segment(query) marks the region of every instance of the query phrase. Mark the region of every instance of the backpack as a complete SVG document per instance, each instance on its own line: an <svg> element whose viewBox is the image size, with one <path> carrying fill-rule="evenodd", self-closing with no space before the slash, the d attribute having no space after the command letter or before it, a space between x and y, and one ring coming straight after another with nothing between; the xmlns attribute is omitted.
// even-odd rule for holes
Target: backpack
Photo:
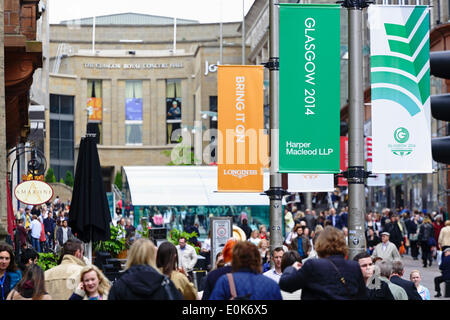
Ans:
<svg viewBox="0 0 450 320"><path fill-rule="evenodd" d="M227 273L228 280L229 284L231 297L230 300L250 300L251 293L250 295L250 293L246 295L242 296L237 296L236 288L234 282L233 276L231 273Z"/></svg>

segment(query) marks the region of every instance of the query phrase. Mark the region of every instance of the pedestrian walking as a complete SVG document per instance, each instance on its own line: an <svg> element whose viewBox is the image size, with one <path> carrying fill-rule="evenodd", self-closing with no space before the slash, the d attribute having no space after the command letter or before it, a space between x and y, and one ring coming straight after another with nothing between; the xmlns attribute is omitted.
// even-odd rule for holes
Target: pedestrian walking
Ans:
<svg viewBox="0 0 450 320"><path fill-rule="evenodd" d="M410 274L410 279L414 284L418 292L422 299L423 300L431 300L430 295L429 289L421 285L421 276L419 270L412 270Z"/></svg>
<svg viewBox="0 0 450 320"><path fill-rule="evenodd" d="M363 277L358 263L354 261L348 261L344 259L348 254L348 248L346 244L343 232L331 226L327 226L320 234L315 245L315 249L319 257L318 259L312 259L307 261L300 267L297 263L285 269L280 279L280 288L285 291L292 292L302 288L302 300L342 300L367 299L368 297Z"/></svg>
<svg viewBox="0 0 450 320"><path fill-rule="evenodd" d="M372 254L372 259L374 260L376 258L380 258L384 261L388 261L392 262L396 259L401 259L401 257L396 246L391 242L389 241L390 235L388 232L385 231L381 233L381 240L382 242L377 245L376 246Z"/></svg>
<svg viewBox="0 0 450 320"><path fill-rule="evenodd" d="M261 262L261 258L257 247L253 244L247 241L239 241L233 246L232 272L221 276L217 282L211 295L209 300L229 300L232 298L254 300L282 300L280 288L275 281L261 274L262 269Z"/></svg>
<svg viewBox="0 0 450 320"><path fill-rule="evenodd" d="M156 260L156 264L160 272L169 277L174 284L176 288L180 291L183 296L185 300L197 300L197 290L192 282L189 280L187 275L183 269L178 267L178 252L176 246L169 242L165 241L158 247Z"/></svg>
<svg viewBox="0 0 450 320"><path fill-rule="evenodd" d="M408 236L410 242L411 254L413 260L418 260L419 249L419 245L418 240L420 223L419 221L420 215L417 213L415 213L413 219L409 220L405 223L407 228Z"/></svg>
<svg viewBox="0 0 450 320"><path fill-rule="evenodd" d="M182 296L170 279L159 271L156 265L156 254L157 248L150 240L142 238L135 241L130 248L128 254L128 259L126 265L126 270L119 279L114 282L108 296L108 300L182 300Z"/></svg>
<svg viewBox="0 0 450 320"><path fill-rule="evenodd" d="M36 264L30 264L26 269L21 280L17 284L11 291L8 295L7 300L52 300L52 298L47 292L45 287L45 283L44 272L42 268Z"/></svg>
<svg viewBox="0 0 450 320"><path fill-rule="evenodd" d="M187 274L191 282L193 278L193 269L197 262L198 258L195 248L187 243L187 239L184 237L180 237L178 244L176 247L178 252L178 266L182 268Z"/></svg>
<svg viewBox="0 0 450 320"><path fill-rule="evenodd" d="M30 225L32 244L33 248L38 252L41 252L40 242L41 234L42 229L41 222L38 220L36 215L32 215L32 221Z"/></svg>
<svg viewBox="0 0 450 320"><path fill-rule="evenodd" d="M94 265L88 265L83 268L80 272L80 282L72 295L68 300L107 300L109 291L111 286L110 281L106 277L101 270L100 270Z"/></svg>
<svg viewBox="0 0 450 320"><path fill-rule="evenodd" d="M430 217L426 217L423 221L423 222L419 229L419 234L418 238L420 245L422 253L423 268L427 268L427 262L429 262L429 266L433 265L432 264L432 257L431 252L432 242L434 242L434 230L431 221Z"/></svg>

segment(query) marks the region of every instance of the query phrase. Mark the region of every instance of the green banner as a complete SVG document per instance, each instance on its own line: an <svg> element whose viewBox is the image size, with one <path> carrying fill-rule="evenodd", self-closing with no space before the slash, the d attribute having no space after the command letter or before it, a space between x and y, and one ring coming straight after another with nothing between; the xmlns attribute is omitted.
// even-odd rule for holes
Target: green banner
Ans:
<svg viewBox="0 0 450 320"><path fill-rule="evenodd" d="M279 163L279 172L316 173L340 173L340 12L340 5L280 4L280 37L279 41L280 61L280 82Z"/></svg>

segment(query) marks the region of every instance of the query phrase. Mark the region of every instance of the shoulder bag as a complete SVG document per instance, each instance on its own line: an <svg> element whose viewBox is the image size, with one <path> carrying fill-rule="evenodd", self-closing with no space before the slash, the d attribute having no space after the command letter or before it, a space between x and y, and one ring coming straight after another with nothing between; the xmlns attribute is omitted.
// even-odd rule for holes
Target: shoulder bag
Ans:
<svg viewBox="0 0 450 320"><path fill-rule="evenodd" d="M342 283L346 290L348 295L351 297L350 291L348 287L345 279L337 267L332 261L332 260L327 258L326 260L328 260L334 268L336 271L340 281Z"/></svg>

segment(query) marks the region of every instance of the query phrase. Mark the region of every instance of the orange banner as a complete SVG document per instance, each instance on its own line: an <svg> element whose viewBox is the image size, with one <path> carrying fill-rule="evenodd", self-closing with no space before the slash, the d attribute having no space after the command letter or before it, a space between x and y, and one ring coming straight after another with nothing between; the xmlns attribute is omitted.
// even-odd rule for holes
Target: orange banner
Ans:
<svg viewBox="0 0 450 320"><path fill-rule="evenodd" d="M267 165L268 160L267 139L263 129L263 66L228 66L218 65L218 72L218 191L227 192L263 192L263 165Z"/></svg>
<svg viewBox="0 0 450 320"><path fill-rule="evenodd" d="M91 107L93 112L89 116L89 120L94 121L102 121L102 98L97 98L91 97L93 98L88 98L87 107Z"/></svg>

